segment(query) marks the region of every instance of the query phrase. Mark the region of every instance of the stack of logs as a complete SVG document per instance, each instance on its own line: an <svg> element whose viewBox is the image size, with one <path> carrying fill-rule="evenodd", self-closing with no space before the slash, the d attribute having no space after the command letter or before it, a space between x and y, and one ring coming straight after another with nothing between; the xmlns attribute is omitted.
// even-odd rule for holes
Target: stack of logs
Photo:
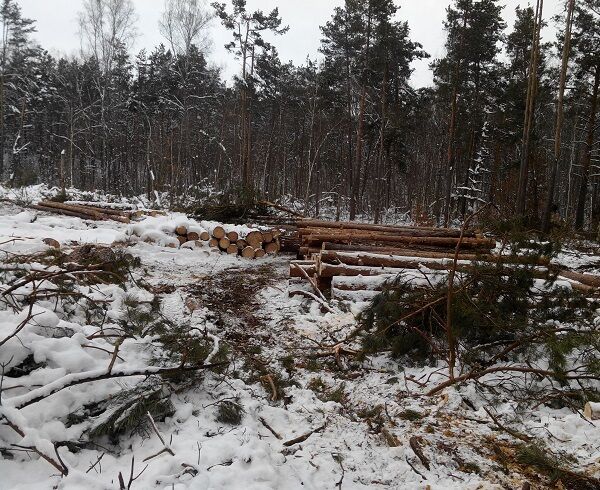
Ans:
<svg viewBox="0 0 600 490"><path fill-rule="evenodd" d="M109 205L103 205L99 203L63 203L46 200L42 200L37 204L28 206L31 208L40 211L97 221L110 220L116 221L124 223L128 223L133 219L138 217L144 212L131 209L120 209L114 208Z"/></svg>
<svg viewBox="0 0 600 490"><path fill-rule="evenodd" d="M290 263L290 277L309 279L315 288L331 290L333 296L345 297L344 291L380 291L385 282L406 271L416 271L415 277L420 275L444 273L455 267L453 259L457 258L456 271L467 272L473 268L473 261L493 263L508 270L526 264L535 266L540 278L546 277L549 268L554 269L546 258L537 258L493 255L496 244L495 240L483 237L476 232L444 228L394 226L342 222L330 222L315 220L297 220L300 259ZM600 277L563 270L555 270L561 277L569 280L574 288L588 292L600 288Z"/></svg>
<svg viewBox="0 0 600 490"><path fill-rule="evenodd" d="M175 230L177 238L182 246L188 242L207 242L211 248L217 248L226 253L232 255L239 255L248 259L261 258L268 254L276 254L280 251L279 230L270 230L266 231L254 230L245 233L243 237L236 231L226 231L225 227L221 226L215 226L210 232L205 230L191 231L184 225L180 225Z"/></svg>

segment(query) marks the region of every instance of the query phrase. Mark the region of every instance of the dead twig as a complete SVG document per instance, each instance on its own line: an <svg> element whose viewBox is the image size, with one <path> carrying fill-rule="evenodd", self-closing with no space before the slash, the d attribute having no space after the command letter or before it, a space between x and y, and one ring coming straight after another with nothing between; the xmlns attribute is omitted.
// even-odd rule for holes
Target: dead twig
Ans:
<svg viewBox="0 0 600 490"><path fill-rule="evenodd" d="M323 425L305 434L290 440L283 443L283 446L288 447L306 441L309 437L315 433L318 433L324 430L327 424L323 424Z"/></svg>

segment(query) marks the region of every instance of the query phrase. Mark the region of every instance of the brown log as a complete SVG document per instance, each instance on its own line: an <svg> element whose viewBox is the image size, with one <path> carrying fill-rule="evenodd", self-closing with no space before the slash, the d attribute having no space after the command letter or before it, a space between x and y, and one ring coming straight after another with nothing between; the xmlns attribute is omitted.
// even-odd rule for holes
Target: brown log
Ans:
<svg viewBox="0 0 600 490"><path fill-rule="evenodd" d="M255 256L255 250L253 247L249 246L246 246L241 252L242 257L249 259L253 259Z"/></svg>
<svg viewBox="0 0 600 490"><path fill-rule="evenodd" d="M373 247L358 245L335 244L326 242L322 245L322 249L328 251L338 251L356 253L369 253L412 257L435 258L439 259L446 258L454 259L454 251L443 251L439 252L387 247ZM459 260L481 261L484 262L547 266L550 262L549 258L545 257L539 258L535 257L507 255L503 256L486 254L460 253ZM315 248L301 247L301 253L306 252L304 255L311 253L321 253L321 248Z"/></svg>
<svg viewBox="0 0 600 490"><path fill-rule="evenodd" d="M255 258L261 258L265 256L266 254L265 250L261 248L257 249L256 248L255 254Z"/></svg>
<svg viewBox="0 0 600 490"><path fill-rule="evenodd" d="M396 231L387 229L381 230L346 229L312 228L299 228L298 233L301 237L309 235L320 235L318 234L341 236L369 236L376 235L389 236L412 237L452 238L456 239L460 238L460 234L444 232L434 232L416 228ZM473 233L464 238L482 238Z"/></svg>
<svg viewBox="0 0 600 490"><path fill-rule="evenodd" d="M298 228L323 228L347 230L360 230L386 232L399 234L403 232L426 233L422 236L460 237L462 230L448 228L428 227L417 227L397 225L377 225L364 223L346 222L339 222L309 219L297 220L296 224ZM471 230L467 230L464 235L467 238L474 238L477 234Z"/></svg>
<svg viewBox="0 0 600 490"><path fill-rule="evenodd" d="M264 249L267 254L277 254L279 250L279 245L275 242L269 242L271 243L267 243L264 245Z"/></svg>
<svg viewBox="0 0 600 490"><path fill-rule="evenodd" d="M184 236L188 234L187 233L188 231L186 226L185 225L181 225L177 227L176 226L175 233L180 236Z"/></svg>
<svg viewBox="0 0 600 490"><path fill-rule="evenodd" d="M188 241L187 236L181 236L179 235L176 237L180 244L180 246L187 242Z"/></svg>
<svg viewBox="0 0 600 490"><path fill-rule="evenodd" d="M238 239L236 242L236 244L239 250L241 250L245 249L248 245L246 241L242 239Z"/></svg>
<svg viewBox="0 0 600 490"><path fill-rule="evenodd" d="M559 270L558 272L559 276L569 279L594 288L600 288L600 276L581 273L565 270Z"/></svg>
<svg viewBox="0 0 600 490"><path fill-rule="evenodd" d="M224 237L219 240L219 248L224 251L228 249L228 248L231 244L230 240L226 237Z"/></svg>
<svg viewBox="0 0 600 490"><path fill-rule="evenodd" d="M299 261L292 261L290 264L290 278L304 278L304 276L298 269L294 264L304 269L310 277L311 277L317 274L317 265L315 262Z"/></svg>
<svg viewBox="0 0 600 490"><path fill-rule="evenodd" d="M316 234L303 237L303 242L308 245L326 242L343 243L351 244L352 243L368 244L379 243L399 243L411 246L420 245L428 245L442 247L455 248L459 240L458 238L436 237L418 237L396 236L386 235L375 232L365 232L362 234L350 235L346 236L335 234ZM461 248L468 249L481 249L490 250L496 247L496 243L493 239L480 238L464 238L461 242Z"/></svg>
<svg viewBox="0 0 600 490"><path fill-rule="evenodd" d="M245 238L245 239L249 246L251 246L257 249L261 247L263 238L262 237L262 233L259 231L250 231Z"/></svg>
<svg viewBox="0 0 600 490"><path fill-rule="evenodd" d="M196 232L189 232L187 235L188 241L196 241L200 239L200 235Z"/></svg>
<svg viewBox="0 0 600 490"><path fill-rule="evenodd" d="M68 211L79 212L83 214L92 216L96 220L111 220L123 223L130 223L130 218L119 215L114 215L106 214L98 210L93 209L89 207L74 205L69 205L62 203L44 200L39 202L39 205L52 208Z"/></svg>
<svg viewBox="0 0 600 490"><path fill-rule="evenodd" d="M237 242L237 241L239 238L239 234L235 231L231 231L226 234L227 238L232 242Z"/></svg>
<svg viewBox="0 0 600 490"><path fill-rule="evenodd" d="M337 276L353 277L354 276L372 276L398 274L405 270L415 270L420 269L420 262L407 260L402 267L382 267L354 266L342 264L336 265L319 262L318 275L324 278L329 278ZM436 271L447 271L453 268L453 264L447 264L429 263L423 265L428 269ZM532 276L536 278L546 279L548 275L548 271L541 268L532 272ZM459 265L456 269L457 272L473 272L475 268L471 265ZM514 273L514 269L508 268L498 268L497 273L501 275L510 275Z"/></svg>
<svg viewBox="0 0 600 490"><path fill-rule="evenodd" d="M237 254L238 252L238 248L236 244L230 244L227 248L226 250L227 254L232 255Z"/></svg>
<svg viewBox="0 0 600 490"><path fill-rule="evenodd" d="M210 240L211 236L210 235L207 231L202 231L199 235L200 240L205 242Z"/></svg>
<svg viewBox="0 0 600 490"><path fill-rule="evenodd" d="M213 230L212 232L212 236L217 239L220 240L226 236L226 233L224 228L220 226L216 226Z"/></svg>
<svg viewBox="0 0 600 490"><path fill-rule="evenodd" d="M74 217L80 218L86 220L98 220L94 216L81 212L74 211L65 209L59 209L57 208L38 205L29 205L28 207L36 210L51 213L64 215Z"/></svg>
<svg viewBox="0 0 600 490"><path fill-rule="evenodd" d="M447 264L452 263L454 257L432 257L428 253L402 255L388 254L378 254L362 252L342 252L325 250L318 253L322 262L333 264L339 263L349 265L381 267L392 267L407 268L406 263L420 263L428 266L432 264ZM532 258L528 261L519 261L518 257L505 256L507 257L485 255L481 256L473 255L458 255L459 263L470 262L488 262L492 265L498 264L509 265L532 265L547 266L549 262L542 260L536 260ZM528 259L526 256L522 259Z"/></svg>
<svg viewBox="0 0 600 490"><path fill-rule="evenodd" d="M219 245L219 240L215 238L211 238L209 241L209 247L213 248L217 248Z"/></svg>
<svg viewBox="0 0 600 490"><path fill-rule="evenodd" d="M265 245L265 243L270 243L273 241L274 237L272 232L262 232L262 241Z"/></svg>

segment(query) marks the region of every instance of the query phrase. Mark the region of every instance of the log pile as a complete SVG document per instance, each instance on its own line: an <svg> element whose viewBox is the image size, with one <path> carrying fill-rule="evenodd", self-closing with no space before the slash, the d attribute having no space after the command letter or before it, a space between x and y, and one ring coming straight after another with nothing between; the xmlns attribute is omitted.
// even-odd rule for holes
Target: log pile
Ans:
<svg viewBox="0 0 600 490"><path fill-rule="evenodd" d="M297 221L297 237L292 236L282 239L297 243L299 259L290 263L290 278L308 278L320 289L331 291L332 296L345 299L365 292L374 293L381 290L384 283L401 275L418 286L421 281L426 285L437 280L444 280L449 270L454 269L461 274L475 270L474 262L488 262L495 265L501 274L511 275L518 267L533 266L533 276L544 280L550 270L558 275L559 279L584 292L593 292L600 288L600 277L556 269L547 258L504 256L494 254L495 240L487 238L472 230L466 231L444 228L392 226L344 222L331 222L304 219Z"/></svg>
<svg viewBox="0 0 600 490"><path fill-rule="evenodd" d="M232 229L228 230L227 226L223 225L218 225L207 231L201 235L200 239L208 242L209 247L213 248L217 248L222 252L232 255L238 255L247 259L261 258L267 255L273 255L279 253L281 248L279 240L280 230L263 230L253 229L244 233L242 237L238 231ZM179 236L186 237L180 232L184 231L178 228L176 231ZM187 237L189 240L190 236L188 233Z"/></svg>
<svg viewBox="0 0 600 490"><path fill-rule="evenodd" d="M208 247L230 255L238 255L247 259L261 258L267 255L274 255L280 252L279 230L264 230L243 228L218 224L214 224L205 228L189 223L167 223L159 230L153 229L147 230L143 225L134 225L131 229L131 234L138 238L135 239L168 247L196 249L198 247Z"/></svg>
<svg viewBox="0 0 600 490"><path fill-rule="evenodd" d="M128 223L132 220L137 219L144 215L153 216L164 215L166 212L155 210L139 210L133 205L109 203L74 201L59 202L47 200L42 200L35 204L29 205L30 208L40 211L95 221L105 221L109 220L116 221L123 223Z"/></svg>

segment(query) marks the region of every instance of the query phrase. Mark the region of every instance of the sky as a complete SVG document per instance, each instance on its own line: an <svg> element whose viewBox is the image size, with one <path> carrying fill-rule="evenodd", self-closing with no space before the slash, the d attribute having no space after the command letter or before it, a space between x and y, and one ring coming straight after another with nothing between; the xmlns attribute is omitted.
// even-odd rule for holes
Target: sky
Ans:
<svg viewBox="0 0 600 490"><path fill-rule="evenodd" d="M290 60L298 64L303 63L307 57L317 58L321 35L319 27L330 19L335 7L344 4L343 0L248 0L248 9L261 9L267 11L278 6L284 22L291 27L287 34L270 39L276 46L283 61ZM24 15L37 21L37 32L35 36L39 43L53 54L76 55L80 49L77 19L83 0L19 0ZM444 55L444 32L442 26L446 9L451 0L395 0L400 7L398 18L409 22L412 39L421 43L433 59ZM138 14L138 35L133 49L137 52L144 47L150 50L164 40L158 30L158 22L163 10L164 0L133 0ZM211 62L221 67L226 78L230 78L237 70L238 65L233 57L223 47L230 39L230 35L215 19L211 28L213 41L209 57ZM431 84L432 75L428 67L430 60L415 62L412 83L416 88ZM551 17L561 11L562 0L545 0L545 18L549 21L545 33L545 39L553 41L555 30ZM510 28L514 22L516 5L526 6L535 0L503 0L505 19Z"/></svg>

